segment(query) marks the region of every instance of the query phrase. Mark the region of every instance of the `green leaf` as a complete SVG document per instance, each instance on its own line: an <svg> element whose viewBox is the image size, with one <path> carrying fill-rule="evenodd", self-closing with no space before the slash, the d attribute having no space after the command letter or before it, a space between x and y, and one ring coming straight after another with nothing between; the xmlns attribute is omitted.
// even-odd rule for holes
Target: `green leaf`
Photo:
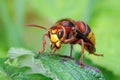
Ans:
<svg viewBox="0 0 120 80"><path fill-rule="evenodd" d="M56 55L52 55L49 53L44 53L39 55L35 54L31 51L21 48L11 48L8 53L8 57L9 59L5 62L8 63L10 65L20 68L28 67L29 69L26 70L24 74L26 75L30 75L39 74L44 75L44 77L48 78L48 77L54 80L104 80L104 78L100 70L96 68L92 67L88 65L84 65L84 67L82 67L78 64L80 63L74 59L67 56Z"/></svg>
<svg viewBox="0 0 120 80"><path fill-rule="evenodd" d="M0 70L0 79L3 80L9 80L8 76L5 74L7 73L5 73Z"/></svg>

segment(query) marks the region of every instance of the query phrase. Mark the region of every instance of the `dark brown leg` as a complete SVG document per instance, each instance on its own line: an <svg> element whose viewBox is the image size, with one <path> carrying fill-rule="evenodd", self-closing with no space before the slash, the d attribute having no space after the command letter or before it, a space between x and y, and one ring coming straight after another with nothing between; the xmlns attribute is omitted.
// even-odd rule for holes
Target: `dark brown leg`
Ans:
<svg viewBox="0 0 120 80"><path fill-rule="evenodd" d="M81 54L80 61L79 62L81 66L85 65L83 63L84 51L84 43L83 39L81 39L76 42L77 43L81 45Z"/></svg>
<svg viewBox="0 0 120 80"><path fill-rule="evenodd" d="M73 36L71 37L70 38L63 41L63 43L69 43L75 40L75 37Z"/></svg>
<svg viewBox="0 0 120 80"><path fill-rule="evenodd" d="M100 54L92 53L96 56L105 56L102 54ZM91 44L89 43L84 43L84 45L91 46Z"/></svg>
<svg viewBox="0 0 120 80"><path fill-rule="evenodd" d="M76 39L74 38L76 37L72 36L70 38L63 41L63 43L70 43ZM70 44L70 57L72 57L72 54L73 44Z"/></svg>
<svg viewBox="0 0 120 80"><path fill-rule="evenodd" d="M45 36L49 36L47 35L49 34L45 33L42 38L42 46L43 46L42 50L39 51L39 54L44 52L45 50L46 41Z"/></svg>
<svg viewBox="0 0 120 80"><path fill-rule="evenodd" d="M70 44L70 57L72 57L72 54L73 44Z"/></svg>
<svg viewBox="0 0 120 80"><path fill-rule="evenodd" d="M84 43L83 39L80 39L81 49L81 54L82 52L80 59L80 65L83 66L84 64L83 63L84 51Z"/></svg>
<svg viewBox="0 0 120 80"><path fill-rule="evenodd" d="M99 56L105 56L103 54L99 54L93 53L94 55Z"/></svg>
<svg viewBox="0 0 120 80"><path fill-rule="evenodd" d="M50 53L52 54L56 54L55 53L57 49L55 48L54 47Z"/></svg>

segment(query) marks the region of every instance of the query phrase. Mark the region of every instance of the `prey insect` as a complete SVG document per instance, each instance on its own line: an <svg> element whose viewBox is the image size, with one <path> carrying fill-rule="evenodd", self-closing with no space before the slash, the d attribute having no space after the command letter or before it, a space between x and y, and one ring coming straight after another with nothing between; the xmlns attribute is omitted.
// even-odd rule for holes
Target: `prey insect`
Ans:
<svg viewBox="0 0 120 80"><path fill-rule="evenodd" d="M80 61L80 65L83 65L83 62L84 50L88 51L91 54L93 54L97 56L103 56L103 54L96 54L95 51L96 53L95 43L95 39L94 34L89 26L85 23L81 21L76 21L69 19L64 19L57 21L53 26L49 28L49 29L42 26L37 25L33 24L28 24L25 26L31 26L41 28L47 31L43 36L42 39L42 45L43 47L41 51L38 52L41 53L45 51L46 45L45 47L46 43L46 38L47 36L50 40L50 44L51 42L50 46L52 50L51 49L51 54L53 54L57 51L56 50L60 49L62 44L70 44L70 57L72 57L72 55L73 45L78 44L82 45L81 46L81 55L79 63Z"/></svg>

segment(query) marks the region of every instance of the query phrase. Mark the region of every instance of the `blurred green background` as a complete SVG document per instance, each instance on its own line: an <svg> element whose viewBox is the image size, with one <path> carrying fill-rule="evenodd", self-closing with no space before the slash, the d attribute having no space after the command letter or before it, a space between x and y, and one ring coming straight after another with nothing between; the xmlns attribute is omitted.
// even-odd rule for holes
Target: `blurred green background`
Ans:
<svg viewBox="0 0 120 80"><path fill-rule="evenodd" d="M120 41L120 7L119 5L120 1L118 0L0 0L0 60L4 60L6 58L8 49L11 47L22 47L30 49L34 51L38 51L40 49L41 45L41 38L45 31L37 28L27 27L24 26L24 24L32 23L44 26L50 28L57 20L65 18L70 18L76 20L82 20L90 25L95 35L96 39L96 45L97 53L101 53L104 54L104 57L97 57L93 55L88 55L88 52L85 52L85 63L99 68L103 73L106 79L107 80L120 80L120 53L120 47L119 49ZM78 54L80 50L80 46L76 45L75 47L74 45L74 56L77 60L79 58L80 54ZM63 45L62 48L56 53L63 53L67 54L69 50L69 45ZM47 47L47 51L49 52L50 51L49 47ZM49 42L48 40L48 45L46 46L49 46Z"/></svg>

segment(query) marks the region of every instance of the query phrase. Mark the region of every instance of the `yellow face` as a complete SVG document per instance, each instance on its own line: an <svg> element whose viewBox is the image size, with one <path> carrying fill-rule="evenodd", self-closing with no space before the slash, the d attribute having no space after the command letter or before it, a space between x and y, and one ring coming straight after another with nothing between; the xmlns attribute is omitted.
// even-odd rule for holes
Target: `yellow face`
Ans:
<svg viewBox="0 0 120 80"><path fill-rule="evenodd" d="M58 36L58 32L55 28L55 30L51 30L50 33L50 38L51 44L51 48L56 48L54 47L59 48L61 47L61 41Z"/></svg>
<svg viewBox="0 0 120 80"><path fill-rule="evenodd" d="M51 42L55 43L56 42L59 40L57 35L55 34L51 34L50 37Z"/></svg>

